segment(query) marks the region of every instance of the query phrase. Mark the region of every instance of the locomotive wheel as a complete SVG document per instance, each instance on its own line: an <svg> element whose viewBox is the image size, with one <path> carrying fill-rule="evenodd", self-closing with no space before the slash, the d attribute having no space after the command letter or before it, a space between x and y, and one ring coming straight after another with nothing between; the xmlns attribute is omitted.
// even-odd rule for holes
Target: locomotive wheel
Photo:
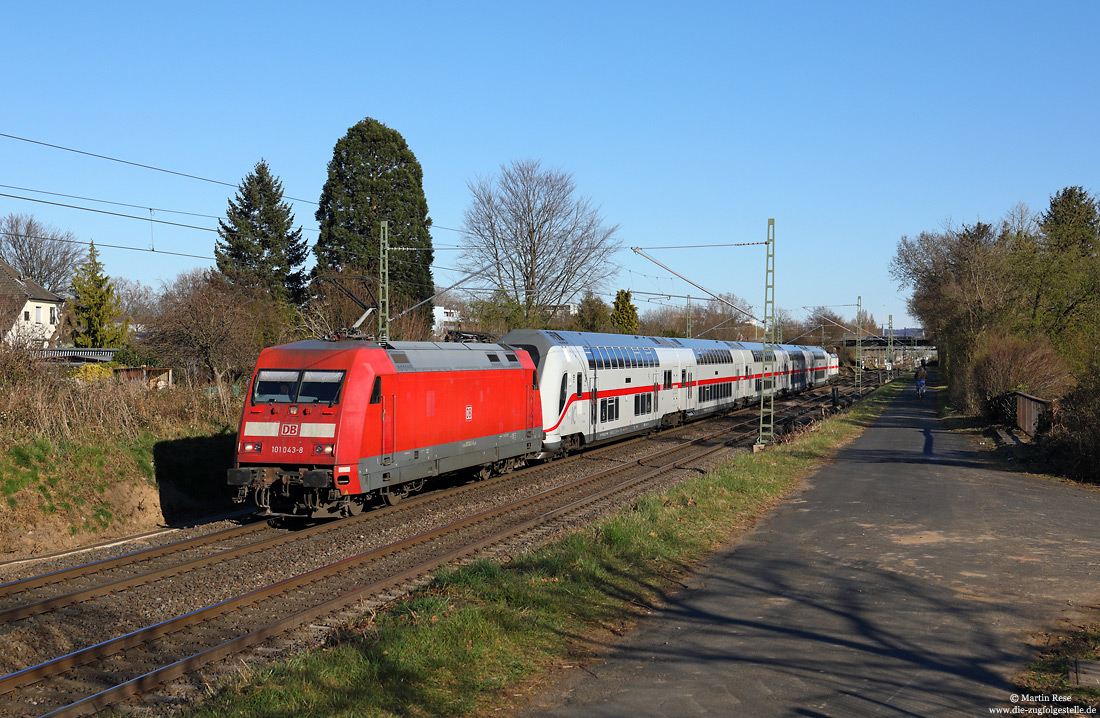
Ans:
<svg viewBox="0 0 1100 718"><path fill-rule="evenodd" d="M488 465L480 467L476 474L476 480L487 480L492 474L492 469Z"/></svg>
<svg viewBox="0 0 1100 718"><path fill-rule="evenodd" d="M347 503L343 505L342 510L343 515L347 517L353 517L362 513L365 503L366 496L362 495L354 495L348 497Z"/></svg>
<svg viewBox="0 0 1100 718"><path fill-rule="evenodd" d="M406 489L402 491L394 491L392 487L389 487L382 495L387 505L392 506L396 505L404 498L408 496L408 490Z"/></svg>

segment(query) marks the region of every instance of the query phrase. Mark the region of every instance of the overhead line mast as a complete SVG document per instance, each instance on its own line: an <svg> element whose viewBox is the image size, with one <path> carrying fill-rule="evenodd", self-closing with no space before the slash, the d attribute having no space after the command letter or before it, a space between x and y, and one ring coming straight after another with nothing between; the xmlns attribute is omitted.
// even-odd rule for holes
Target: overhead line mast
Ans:
<svg viewBox="0 0 1100 718"><path fill-rule="evenodd" d="M774 283L775 235L774 218L770 218L768 222L764 316L763 357L761 388L761 399L759 431L757 445L763 445L774 440L774 394L776 365L775 356L775 343L776 339Z"/></svg>

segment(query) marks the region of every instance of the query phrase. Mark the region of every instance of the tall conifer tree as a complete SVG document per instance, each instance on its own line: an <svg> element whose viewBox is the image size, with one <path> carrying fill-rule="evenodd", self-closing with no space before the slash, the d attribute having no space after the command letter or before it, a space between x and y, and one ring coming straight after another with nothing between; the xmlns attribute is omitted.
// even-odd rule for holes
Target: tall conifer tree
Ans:
<svg viewBox="0 0 1100 718"><path fill-rule="evenodd" d="M72 281L73 292L71 316L73 324L73 342L77 348L120 348L128 343L129 327L128 319L122 318L121 306L110 278L105 274L93 242L90 247L87 260L77 268Z"/></svg>
<svg viewBox="0 0 1100 718"><path fill-rule="evenodd" d="M239 186L235 198L230 200L225 220L219 220L218 235L215 251L218 268L231 282L262 286L281 302L299 304L304 301L306 280L303 267L308 251L300 226L294 230L294 216L288 203L283 200L283 184L273 173L262 158Z"/></svg>
<svg viewBox="0 0 1100 718"><path fill-rule="evenodd" d="M371 118L366 118L354 126L336 143L316 215L321 230L315 249L319 272L338 272L351 267L372 277L378 274L380 221L388 220L390 246L416 249L391 252L389 259L391 293L411 304L433 296L434 284L430 267L433 257L428 208L423 189L423 169L400 133ZM430 308L426 308L425 319L430 318Z"/></svg>
<svg viewBox="0 0 1100 718"><path fill-rule="evenodd" d="M611 317L611 322L619 333L626 334L636 334L638 330L638 319L637 308L633 305L631 292L627 290L618 290L614 302Z"/></svg>

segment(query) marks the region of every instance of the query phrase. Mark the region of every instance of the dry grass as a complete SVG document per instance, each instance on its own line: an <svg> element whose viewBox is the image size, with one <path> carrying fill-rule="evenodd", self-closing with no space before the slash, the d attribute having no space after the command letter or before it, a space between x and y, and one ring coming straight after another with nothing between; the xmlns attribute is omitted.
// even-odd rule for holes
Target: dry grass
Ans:
<svg viewBox="0 0 1100 718"><path fill-rule="evenodd" d="M0 391L0 432L18 441L45 439L54 442L136 439L146 432L160 433L165 427L196 430L213 425L232 426L240 416L242 400L226 388L219 392L206 387L178 386L168 390L150 391L140 382L119 382L112 379L87 381L73 376L64 369L44 368L11 382Z"/></svg>
<svg viewBox="0 0 1100 718"><path fill-rule="evenodd" d="M120 382L91 366L78 372L33 362L14 350L0 350L0 544L2 553L24 555L81 542L90 535L109 536L147 528L202 509L225 510L224 469L231 463L233 439L243 400L230 391L186 384L167 390L148 390L142 382Z"/></svg>

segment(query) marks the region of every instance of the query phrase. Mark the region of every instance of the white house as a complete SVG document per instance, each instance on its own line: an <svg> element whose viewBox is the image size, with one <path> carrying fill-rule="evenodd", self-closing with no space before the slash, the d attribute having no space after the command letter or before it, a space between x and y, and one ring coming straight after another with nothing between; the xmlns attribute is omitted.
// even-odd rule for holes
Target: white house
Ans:
<svg viewBox="0 0 1100 718"><path fill-rule="evenodd" d="M461 316L458 310L448 308L438 305L433 305L433 334L436 336L441 336L448 330L453 329L457 329L461 321Z"/></svg>
<svg viewBox="0 0 1100 718"><path fill-rule="evenodd" d="M0 261L0 325L4 342L11 344L22 344L29 347L46 348L59 334L62 321L62 312L65 302L63 298L47 290L33 280L22 276L8 264Z"/></svg>

